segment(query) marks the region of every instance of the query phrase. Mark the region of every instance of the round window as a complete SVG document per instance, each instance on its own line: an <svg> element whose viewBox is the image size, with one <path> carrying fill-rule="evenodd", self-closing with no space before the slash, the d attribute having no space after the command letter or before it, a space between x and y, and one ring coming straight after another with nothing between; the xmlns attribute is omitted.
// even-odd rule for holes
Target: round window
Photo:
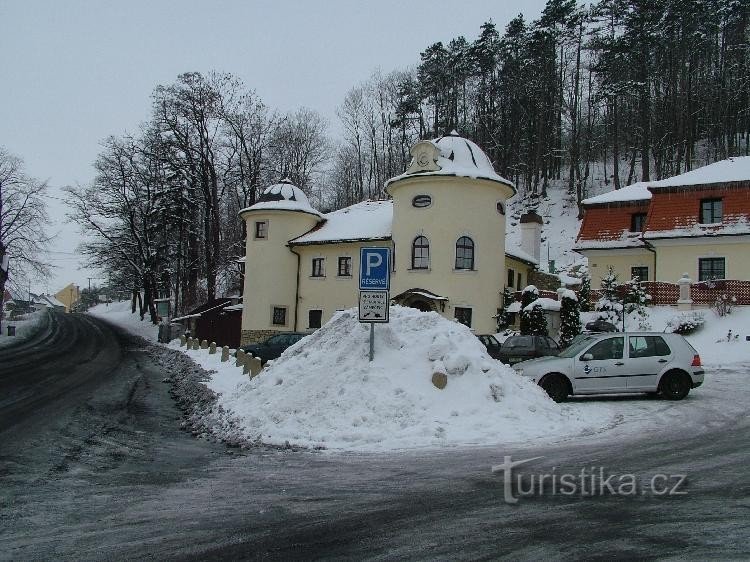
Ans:
<svg viewBox="0 0 750 562"><path fill-rule="evenodd" d="M412 201L412 205L417 208L422 208L427 207L431 205L432 201L431 197L428 195L416 195Z"/></svg>
<svg viewBox="0 0 750 562"><path fill-rule="evenodd" d="M498 202L496 206L497 210L501 215L505 215L505 209L502 202Z"/></svg>

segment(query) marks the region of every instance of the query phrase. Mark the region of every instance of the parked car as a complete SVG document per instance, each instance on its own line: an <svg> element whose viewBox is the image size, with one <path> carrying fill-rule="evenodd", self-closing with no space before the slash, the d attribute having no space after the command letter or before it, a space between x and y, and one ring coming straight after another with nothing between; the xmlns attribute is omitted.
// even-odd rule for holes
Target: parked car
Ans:
<svg viewBox="0 0 750 562"><path fill-rule="evenodd" d="M299 341L308 334L300 332L287 332L277 334L270 337L266 341L256 344L249 344L241 347L242 350L260 359L263 365L270 360L276 359L288 348Z"/></svg>
<svg viewBox="0 0 750 562"><path fill-rule="evenodd" d="M675 334L648 332L618 333L587 334L578 338L556 357L548 357L521 362L513 366L518 373L530 378L546 391L553 400L561 402L571 395L627 393L659 393L667 399L678 400L685 398L691 389L699 387L703 383L704 373L699 354L681 335Z"/></svg>
<svg viewBox="0 0 750 562"><path fill-rule="evenodd" d="M502 345L496 358L505 363L510 365L533 358L557 355L560 350L558 345L551 337L543 336L520 335L518 336L512 336L505 340Z"/></svg>
<svg viewBox="0 0 750 562"><path fill-rule="evenodd" d="M489 355L495 359L499 359L499 357L501 346L500 342L492 335L476 335L479 339L485 346Z"/></svg>
<svg viewBox="0 0 750 562"><path fill-rule="evenodd" d="M609 322L602 319L598 319L594 321L589 322L585 325L585 330L589 332L616 332L618 331L617 327L613 324Z"/></svg>

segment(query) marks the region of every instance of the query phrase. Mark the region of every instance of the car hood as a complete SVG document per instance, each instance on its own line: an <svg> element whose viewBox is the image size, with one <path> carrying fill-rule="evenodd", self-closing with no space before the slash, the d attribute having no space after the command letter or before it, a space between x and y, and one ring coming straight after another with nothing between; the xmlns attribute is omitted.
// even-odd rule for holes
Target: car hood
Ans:
<svg viewBox="0 0 750 562"><path fill-rule="evenodd" d="M525 374L530 374L538 371L539 370L548 370L554 368L555 365L566 366L570 365L570 359L556 356L548 356L528 360L517 363L513 366L514 369L519 370L523 370Z"/></svg>

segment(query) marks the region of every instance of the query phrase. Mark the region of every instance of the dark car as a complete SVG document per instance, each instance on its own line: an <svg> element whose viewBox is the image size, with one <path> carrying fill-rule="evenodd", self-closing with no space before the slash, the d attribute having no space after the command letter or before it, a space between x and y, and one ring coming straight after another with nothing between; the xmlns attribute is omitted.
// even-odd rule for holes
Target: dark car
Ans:
<svg viewBox="0 0 750 562"><path fill-rule="evenodd" d="M276 359L288 348L299 341L308 334L299 332L288 332L274 335L270 337L264 342L256 344L249 344L240 348L256 357L260 358L262 365L271 360Z"/></svg>
<svg viewBox="0 0 750 562"><path fill-rule="evenodd" d="M598 319L594 321L588 322L585 326L585 330L591 332L595 332L599 333L604 332L617 332L618 330L616 326L609 322L602 319Z"/></svg>
<svg viewBox="0 0 750 562"><path fill-rule="evenodd" d="M505 363L510 365L533 358L549 356L555 356L561 351L558 345L551 337L545 336L518 335L509 337L501 346L497 359Z"/></svg>
<svg viewBox="0 0 750 562"><path fill-rule="evenodd" d="M499 355L501 346L500 342L492 335L476 335L479 339L485 346L489 355L495 359L499 359Z"/></svg>

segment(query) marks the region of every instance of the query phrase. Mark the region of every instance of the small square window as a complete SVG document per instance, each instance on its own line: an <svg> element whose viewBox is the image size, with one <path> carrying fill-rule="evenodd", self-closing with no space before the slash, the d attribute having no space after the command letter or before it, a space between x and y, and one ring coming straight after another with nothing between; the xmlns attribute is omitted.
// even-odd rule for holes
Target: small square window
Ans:
<svg viewBox="0 0 750 562"><path fill-rule="evenodd" d="M274 306L272 309L272 324L278 326L286 326L286 315L287 309L285 307Z"/></svg>
<svg viewBox="0 0 750 562"><path fill-rule="evenodd" d="M721 223L723 219L723 206L722 199L701 199L700 216L700 223L706 224Z"/></svg>
<svg viewBox="0 0 750 562"><path fill-rule="evenodd" d="M647 215L646 213L635 213L631 215L631 232L643 232L645 226Z"/></svg>
<svg viewBox="0 0 750 562"><path fill-rule="evenodd" d="M470 308L455 307L454 312L454 316L457 321L462 324L466 325L467 327L471 327L472 323L472 309Z"/></svg>
<svg viewBox="0 0 750 562"><path fill-rule="evenodd" d="M338 276L343 277L351 277L351 257L338 257Z"/></svg>
<svg viewBox="0 0 750 562"><path fill-rule="evenodd" d="M324 258L312 258L312 268L311 277L325 277L324 264Z"/></svg>
<svg viewBox="0 0 750 562"><path fill-rule="evenodd" d="M642 266L637 266L635 267L631 267L631 278L638 278L639 281L649 281L648 274L648 267Z"/></svg>
<svg viewBox="0 0 750 562"><path fill-rule="evenodd" d="M268 223L267 221L255 221L255 234L254 239L267 239L267 235Z"/></svg>
<svg viewBox="0 0 750 562"><path fill-rule="evenodd" d="M701 258L699 261L699 281L721 280L725 279L725 258Z"/></svg>
<svg viewBox="0 0 750 562"><path fill-rule="evenodd" d="M317 329L321 327L322 319L322 310L309 310L308 315L308 327L311 329Z"/></svg>

